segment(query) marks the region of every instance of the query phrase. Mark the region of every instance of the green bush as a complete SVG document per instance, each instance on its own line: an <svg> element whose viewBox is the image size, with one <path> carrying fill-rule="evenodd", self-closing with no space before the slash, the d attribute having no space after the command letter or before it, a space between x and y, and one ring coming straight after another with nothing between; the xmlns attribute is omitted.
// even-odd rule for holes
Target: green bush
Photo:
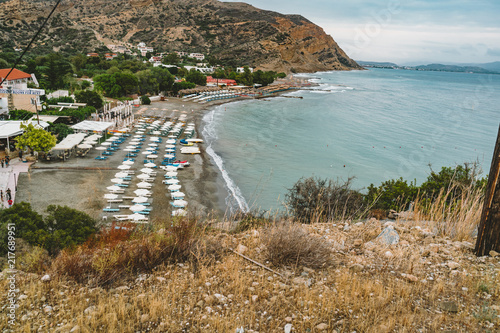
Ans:
<svg viewBox="0 0 500 333"><path fill-rule="evenodd" d="M4 254L7 250L6 243L7 231L7 224L11 223L15 224L16 230L15 238L21 238L31 245L41 247L47 250L51 255L55 255L61 250L68 247L83 243L92 235L97 232L96 221L86 214L80 211L64 206L64 207L52 205L48 206L46 210L48 214L45 218L32 209L31 204L24 202L14 204L11 208L0 211L0 237L4 240L0 245L0 253Z"/></svg>
<svg viewBox="0 0 500 333"><path fill-rule="evenodd" d="M351 219L359 217L363 213L365 206L363 195L358 191L350 189L352 178L341 184L326 179L324 180L311 177L305 179L301 179L290 189L286 195L286 204L296 218L303 223L310 223L318 221L328 221L340 219Z"/></svg>
<svg viewBox="0 0 500 333"><path fill-rule="evenodd" d="M67 136L74 133L74 130L72 128L65 124L60 123L56 124L50 123L49 121L49 124L48 131L53 134L57 136L57 142L61 141Z"/></svg>
<svg viewBox="0 0 500 333"><path fill-rule="evenodd" d="M140 99L142 104L145 105L150 105L151 103L151 101L149 97L144 95L145 96L141 96Z"/></svg>
<svg viewBox="0 0 500 333"><path fill-rule="evenodd" d="M13 111L9 111L9 119L12 120L26 120L30 119L34 115L32 112L25 110L11 110Z"/></svg>

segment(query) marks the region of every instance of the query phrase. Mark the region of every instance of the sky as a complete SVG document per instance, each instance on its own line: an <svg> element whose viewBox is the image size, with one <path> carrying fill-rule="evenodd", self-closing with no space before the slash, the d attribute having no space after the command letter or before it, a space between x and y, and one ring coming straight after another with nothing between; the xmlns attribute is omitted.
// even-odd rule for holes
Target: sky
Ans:
<svg viewBox="0 0 500 333"><path fill-rule="evenodd" d="M400 65L414 65L434 63L454 64L481 63L500 61L500 0L323 0L242 0L260 9L276 11L283 14L299 14L323 28L327 34L331 35L344 51L353 59L367 61L393 62ZM231 0L224 0L224 2L242 2Z"/></svg>

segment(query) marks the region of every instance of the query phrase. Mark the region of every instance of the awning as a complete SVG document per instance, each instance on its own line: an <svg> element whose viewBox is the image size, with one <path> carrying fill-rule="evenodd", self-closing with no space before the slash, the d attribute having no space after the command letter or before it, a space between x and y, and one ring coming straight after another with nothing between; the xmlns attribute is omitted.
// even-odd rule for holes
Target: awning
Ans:
<svg viewBox="0 0 500 333"><path fill-rule="evenodd" d="M115 125L115 123L111 122L107 122L91 121L85 120L70 127L76 130L87 131L93 131L100 132L105 131L109 128Z"/></svg>
<svg viewBox="0 0 500 333"><path fill-rule="evenodd" d="M4 139L12 137L23 134L24 130L20 127L23 122L24 121L0 121L0 139ZM44 121L40 121L40 127L44 129L48 127L50 125ZM37 129L38 125L37 121L32 121L31 123L32 123Z"/></svg>
<svg viewBox="0 0 500 333"><path fill-rule="evenodd" d="M82 142L86 135L85 133L78 133L74 134L70 134L53 148L51 149L54 150L67 150L71 149Z"/></svg>

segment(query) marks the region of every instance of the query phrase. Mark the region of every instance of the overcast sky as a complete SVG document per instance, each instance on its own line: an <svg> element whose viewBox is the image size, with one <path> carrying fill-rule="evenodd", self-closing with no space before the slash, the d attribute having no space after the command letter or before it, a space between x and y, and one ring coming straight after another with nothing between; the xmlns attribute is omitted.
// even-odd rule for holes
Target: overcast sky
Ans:
<svg viewBox="0 0 500 333"><path fill-rule="evenodd" d="M285 14L300 14L324 29L327 34L331 35L350 57L356 60L375 61L390 61L401 65L408 64L447 63L480 63L500 61L500 0L322 0L246 0L245 2L261 9L276 11ZM233 0L223 0L227 2L238 2Z"/></svg>

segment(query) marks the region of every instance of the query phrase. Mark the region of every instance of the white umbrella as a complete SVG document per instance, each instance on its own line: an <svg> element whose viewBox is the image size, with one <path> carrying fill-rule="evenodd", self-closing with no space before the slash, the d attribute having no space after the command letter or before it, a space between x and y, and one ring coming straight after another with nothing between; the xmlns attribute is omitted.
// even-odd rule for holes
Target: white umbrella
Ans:
<svg viewBox="0 0 500 333"><path fill-rule="evenodd" d="M92 145L83 143L84 144L80 144L76 146L79 148L84 149L88 149L92 148Z"/></svg>
<svg viewBox="0 0 500 333"><path fill-rule="evenodd" d="M152 186L152 184L147 182L141 182L136 185L140 188L151 188Z"/></svg>
<svg viewBox="0 0 500 333"><path fill-rule="evenodd" d="M138 175L137 178L142 179L147 179L151 178L151 176L145 173Z"/></svg>
<svg viewBox="0 0 500 333"><path fill-rule="evenodd" d="M106 188L110 191L117 191L124 190L120 187L115 185L111 186L109 186Z"/></svg>
<svg viewBox="0 0 500 333"><path fill-rule="evenodd" d="M134 193L139 196L144 196L152 193L150 192L152 191L150 191L146 189L137 189L139 190L135 190Z"/></svg>
<svg viewBox="0 0 500 333"><path fill-rule="evenodd" d="M129 152L132 152L136 150L135 146L134 148L126 148L122 150Z"/></svg>
<svg viewBox="0 0 500 333"><path fill-rule="evenodd" d="M174 210L172 213L173 216L186 216L187 212L185 210L181 209L176 209L178 210Z"/></svg>
<svg viewBox="0 0 500 333"><path fill-rule="evenodd" d="M142 135L135 135L132 137L137 138L141 138L144 136Z"/></svg>
<svg viewBox="0 0 500 333"><path fill-rule="evenodd" d="M166 184L170 184L168 185L177 184L179 183L179 180L175 179L168 179L163 182Z"/></svg>
<svg viewBox="0 0 500 333"><path fill-rule="evenodd" d="M158 157L158 155L154 154L150 154L152 155L147 155L147 158L154 159Z"/></svg>
<svg viewBox="0 0 500 333"><path fill-rule="evenodd" d="M168 172L172 171L176 172L178 169L178 167L171 165L167 165L164 169Z"/></svg>
<svg viewBox="0 0 500 333"><path fill-rule="evenodd" d="M155 151L158 149L155 147L147 147L146 150L149 151Z"/></svg>
<svg viewBox="0 0 500 333"><path fill-rule="evenodd" d="M147 174L155 172L154 171L154 170L150 168L142 168L140 171L144 173L148 173Z"/></svg>
<svg viewBox="0 0 500 333"><path fill-rule="evenodd" d="M158 145L157 143L151 143L149 144L148 145L148 146L155 147L159 146Z"/></svg>
<svg viewBox="0 0 500 333"><path fill-rule="evenodd" d="M134 164L134 162L129 160L126 160L125 162L124 160L122 164L126 165L130 165Z"/></svg>
<svg viewBox="0 0 500 333"><path fill-rule="evenodd" d="M97 150L105 150L108 148L100 146L95 148Z"/></svg>
<svg viewBox="0 0 500 333"><path fill-rule="evenodd" d="M145 215L137 213L133 213L135 214L128 215L129 220L138 221L142 220L146 220L148 218Z"/></svg>
<svg viewBox="0 0 500 333"><path fill-rule="evenodd" d="M119 140L119 138L114 136L112 137L111 137L106 140L107 142L111 142Z"/></svg>
<svg viewBox="0 0 500 333"><path fill-rule="evenodd" d="M143 165L148 168L152 168L156 167L156 164L152 163L147 163Z"/></svg>
<svg viewBox="0 0 500 333"><path fill-rule="evenodd" d="M150 137L150 141L155 141L160 140L160 138L155 136L151 136L153 137Z"/></svg>
<svg viewBox="0 0 500 333"><path fill-rule="evenodd" d="M164 157L167 158L172 159L170 158L175 158L175 155L171 154L165 154Z"/></svg>
<svg viewBox="0 0 500 333"><path fill-rule="evenodd" d="M112 181L110 182L114 183L118 183L120 184L125 182L123 179L119 178L114 178L110 180Z"/></svg>
<svg viewBox="0 0 500 333"><path fill-rule="evenodd" d="M168 144L175 144L176 142L176 140L172 139L170 139L165 142Z"/></svg>
<svg viewBox="0 0 500 333"><path fill-rule="evenodd" d="M147 155L152 153L149 151L145 151L141 153L144 155Z"/></svg>
<svg viewBox="0 0 500 333"><path fill-rule="evenodd" d="M178 174L178 172L174 171L168 171L167 173L166 171L166 176L172 177L176 177Z"/></svg>
<svg viewBox="0 0 500 333"><path fill-rule="evenodd" d="M128 208L134 212L142 211L146 208L145 207L144 205L134 205Z"/></svg>
<svg viewBox="0 0 500 333"><path fill-rule="evenodd" d="M111 142L104 142L100 144L103 146L107 146L111 145Z"/></svg>
<svg viewBox="0 0 500 333"><path fill-rule="evenodd" d="M173 144L168 144L164 147L167 148L175 148L177 147Z"/></svg>
<svg viewBox="0 0 500 333"><path fill-rule="evenodd" d="M185 193L181 192L177 191L179 192L172 192L171 195L172 197L177 198L181 198L185 197Z"/></svg>
<svg viewBox="0 0 500 333"><path fill-rule="evenodd" d="M178 206L185 206L189 203L187 201L183 200L174 200L173 203L173 205Z"/></svg>
<svg viewBox="0 0 500 333"><path fill-rule="evenodd" d="M129 176L128 173L124 172L119 172L115 174L115 177L118 178L124 178Z"/></svg>
<svg viewBox="0 0 500 333"><path fill-rule="evenodd" d="M176 191L180 189L181 187L181 185L175 184L171 184L173 185L169 185L168 188L171 191Z"/></svg>
<svg viewBox="0 0 500 333"><path fill-rule="evenodd" d="M137 149L137 146L135 145L129 145L127 146L126 147L126 148L135 149Z"/></svg>
<svg viewBox="0 0 500 333"><path fill-rule="evenodd" d="M106 199L111 199L109 200L117 199L119 196L116 194L105 194L104 197Z"/></svg>
<svg viewBox="0 0 500 333"><path fill-rule="evenodd" d="M139 196L140 197L136 197L131 201L134 203L143 203L147 202L148 198L147 197L143 197Z"/></svg>
<svg viewBox="0 0 500 333"><path fill-rule="evenodd" d="M131 166L129 165L123 165L123 164L119 166L116 168L123 170L127 170L131 168Z"/></svg>

